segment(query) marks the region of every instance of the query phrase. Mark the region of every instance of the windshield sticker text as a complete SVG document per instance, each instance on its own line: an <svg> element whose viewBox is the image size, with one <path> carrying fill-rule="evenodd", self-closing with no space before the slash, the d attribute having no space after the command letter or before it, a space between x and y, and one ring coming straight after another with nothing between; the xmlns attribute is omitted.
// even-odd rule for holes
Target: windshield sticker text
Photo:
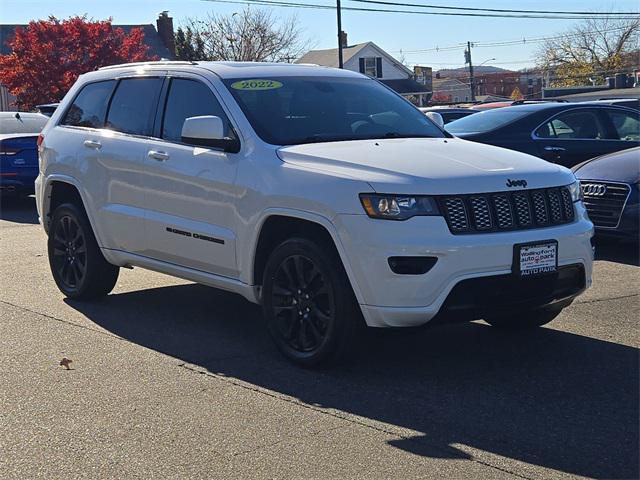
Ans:
<svg viewBox="0 0 640 480"><path fill-rule="evenodd" d="M252 79L248 80L243 80L235 82L230 86L234 89L239 90L268 90L281 88L283 85L281 82L272 80L260 79Z"/></svg>

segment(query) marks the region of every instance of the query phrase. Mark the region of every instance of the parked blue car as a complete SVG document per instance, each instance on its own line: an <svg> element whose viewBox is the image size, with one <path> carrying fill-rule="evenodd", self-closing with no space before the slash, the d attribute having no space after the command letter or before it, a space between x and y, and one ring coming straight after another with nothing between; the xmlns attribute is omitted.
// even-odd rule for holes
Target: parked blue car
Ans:
<svg viewBox="0 0 640 480"><path fill-rule="evenodd" d="M638 241L640 212L639 208L640 194L639 190L640 174L640 147L621 151L593 159L580 164L573 168L574 173L581 183L586 208L589 216L596 228L596 236Z"/></svg>
<svg viewBox="0 0 640 480"><path fill-rule="evenodd" d="M0 112L0 194L27 195L34 193L34 182L38 174L38 164L37 139L40 132L50 117L37 113L15 112Z"/></svg>

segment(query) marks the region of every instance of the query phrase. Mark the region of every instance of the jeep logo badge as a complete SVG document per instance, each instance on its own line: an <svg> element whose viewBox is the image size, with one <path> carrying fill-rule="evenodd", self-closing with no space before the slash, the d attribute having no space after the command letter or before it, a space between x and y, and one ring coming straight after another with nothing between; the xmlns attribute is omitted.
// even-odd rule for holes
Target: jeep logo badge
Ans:
<svg viewBox="0 0 640 480"><path fill-rule="evenodd" d="M516 187L518 186L526 188L527 186L527 181L523 179L519 180L516 180L508 179L506 183L507 188L508 187Z"/></svg>

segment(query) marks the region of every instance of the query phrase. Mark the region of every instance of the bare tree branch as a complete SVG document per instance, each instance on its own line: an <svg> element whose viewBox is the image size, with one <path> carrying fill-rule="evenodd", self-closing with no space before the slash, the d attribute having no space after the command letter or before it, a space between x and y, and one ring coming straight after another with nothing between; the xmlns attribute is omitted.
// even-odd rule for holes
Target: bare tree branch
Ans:
<svg viewBox="0 0 640 480"><path fill-rule="evenodd" d="M242 11L228 15L219 15L211 12L203 19L192 18L187 20L188 27L194 32L194 37L202 40L205 60L242 61L271 61L276 62L291 61L301 56L308 48L308 43L302 39L302 30L296 17L292 16L286 19L281 19L275 16L268 10L253 9L248 7Z"/></svg>
<svg viewBox="0 0 640 480"><path fill-rule="evenodd" d="M567 32L559 38L547 40L538 51L539 67L551 73L556 80L552 83L559 86L566 85L582 84L591 79L602 82L607 76L636 67L640 61L640 18L629 20L620 20L612 18L589 20Z"/></svg>

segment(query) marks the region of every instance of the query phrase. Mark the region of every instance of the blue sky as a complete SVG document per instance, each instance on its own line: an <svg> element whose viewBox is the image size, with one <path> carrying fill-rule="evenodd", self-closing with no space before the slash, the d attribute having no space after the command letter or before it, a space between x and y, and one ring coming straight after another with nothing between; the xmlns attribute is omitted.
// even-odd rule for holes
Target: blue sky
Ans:
<svg viewBox="0 0 640 480"><path fill-rule="evenodd" d="M407 63L432 66L436 69L463 66L463 49L435 52L407 53L412 51L451 46L465 41L486 42L532 38L555 35L575 25L575 20L473 18L381 13L343 12L343 29L349 33L349 43L372 41L397 57L402 49ZM61 18L83 13L95 19L103 19L111 16L116 24L154 23L158 12L168 9L176 27L188 17L196 17L210 12L231 13L243 9L243 5L233 5L197 0L111 0L107 1L73 0L52 1L22 0L0 0L0 23L22 23L52 15ZM543 10L620 11L640 11L638 0L618 0L608 3L597 0L538 0L534 2L520 2L501 0L433 0L426 2L422 3L490 8L516 8ZM295 14L314 48L333 48L336 43L335 11L331 10L318 10L283 8L275 8L275 13L284 18ZM532 58L539 45L526 44L504 47L477 47L473 52L475 65L491 58L496 59L486 63L506 68L520 69L533 65ZM331 0L313 0L313 3L334 4ZM420 3L422 0L413 0L408 3ZM343 0L343 5L349 5L348 0ZM304 3L312 0L297 0Z"/></svg>

